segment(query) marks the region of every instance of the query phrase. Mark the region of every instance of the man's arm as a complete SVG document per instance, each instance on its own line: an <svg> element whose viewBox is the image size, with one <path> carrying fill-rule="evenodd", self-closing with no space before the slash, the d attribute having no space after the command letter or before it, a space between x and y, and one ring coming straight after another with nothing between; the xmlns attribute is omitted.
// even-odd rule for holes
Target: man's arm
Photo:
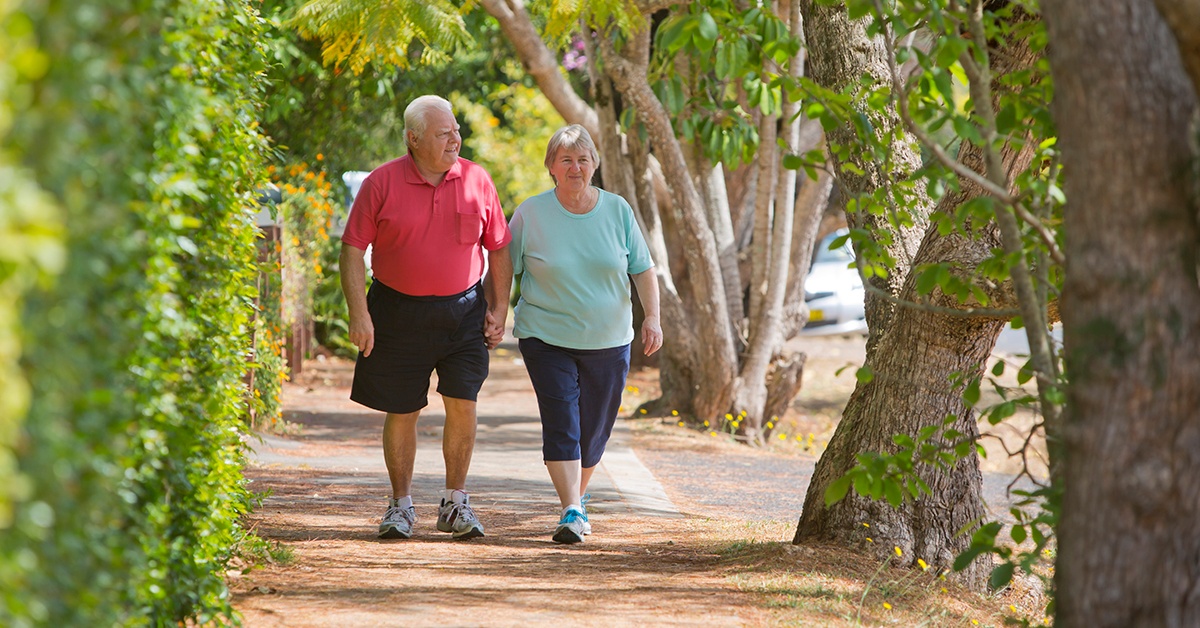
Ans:
<svg viewBox="0 0 1200 628"><path fill-rule="evenodd" d="M513 279L513 267L509 245L488 252L488 269L485 281L485 294L488 304L485 327L485 335L489 349L495 348L503 338Z"/></svg>
<svg viewBox="0 0 1200 628"><path fill-rule="evenodd" d="M348 306L350 322L349 329L350 340L365 356L369 356L373 348L374 340L373 324L368 310L365 289L366 274L365 251L343 242L339 262L341 286Z"/></svg>
<svg viewBox="0 0 1200 628"><path fill-rule="evenodd" d="M632 276L645 316L641 330L642 340L644 347L644 354L648 356L656 352L663 345L663 335L660 322L659 293L657 278L654 267Z"/></svg>

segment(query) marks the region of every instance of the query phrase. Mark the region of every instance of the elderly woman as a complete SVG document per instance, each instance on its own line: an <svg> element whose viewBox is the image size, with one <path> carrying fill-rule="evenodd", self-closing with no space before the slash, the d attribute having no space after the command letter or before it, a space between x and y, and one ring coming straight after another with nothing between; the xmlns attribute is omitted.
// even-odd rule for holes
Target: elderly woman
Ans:
<svg viewBox="0 0 1200 628"><path fill-rule="evenodd" d="M559 543L578 543L592 530L582 501L590 479L603 454L616 419L630 363L630 348L633 338L630 275L646 312L641 331L643 352L649 356L662 346L658 286L649 252L629 204L623 198L590 185L600 157L587 131L577 124L558 129L548 144L545 163L556 187L526 200L517 208L510 223L514 272L520 275L521 296L515 310L514 332L537 397L543 430L543 457L563 509L553 540Z"/></svg>

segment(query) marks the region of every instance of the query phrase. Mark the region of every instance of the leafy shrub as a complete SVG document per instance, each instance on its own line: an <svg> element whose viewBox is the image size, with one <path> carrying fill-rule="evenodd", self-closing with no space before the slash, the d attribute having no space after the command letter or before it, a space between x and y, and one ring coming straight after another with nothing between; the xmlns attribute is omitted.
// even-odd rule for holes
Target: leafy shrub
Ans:
<svg viewBox="0 0 1200 628"><path fill-rule="evenodd" d="M255 128L264 60L255 43L262 26L246 3L205 0L80 0L72 3L26 0L21 13L5 16L5 33L21 20L45 57L45 71L18 77L13 124L5 143L61 210L41 217L62 228L67 257L55 280L28 289L17 326L22 339L22 372L32 394L14 448L20 487L11 522L0 523L0 625L157 625L235 621L222 576L248 498L243 486L240 429L247 408L245 382L256 272L255 227L250 209L266 147ZM17 258L15 276L29 276L30 260Z"/></svg>

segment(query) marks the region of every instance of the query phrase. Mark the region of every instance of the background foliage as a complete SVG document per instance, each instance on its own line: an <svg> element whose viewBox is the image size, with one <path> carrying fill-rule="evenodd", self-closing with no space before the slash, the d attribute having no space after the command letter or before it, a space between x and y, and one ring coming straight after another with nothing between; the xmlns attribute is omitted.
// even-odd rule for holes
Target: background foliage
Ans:
<svg viewBox="0 0 1200 628"><path fill-rule="evenodd" d="M28 198L35 183L58 205L58 212L44 211L46 203L28 204L24 218L6 201L2 225L26 243L60 229L67 254L56 277L28 289L30 276L53 265L53 241L4 251L3 289L28 288L20 310L21 372L32 394L14 444L18 480L4 476L4 486L18 486L12 519L0 521L0 625L159 625L232 619L222 568L238 535L237 516L248 506L241 475L240 423L246 410L245 378L256 269L255 228L250 209L266 147L256 123L264 65L259 22L245 3L149 0L59 2L28 0L4 16L3 53L25 56L2 76L4 111L14 114L3 145L26 172L18 190ZM12 322L7 320L0 337L12 348ZM12 428L13 406L5 406L4 426ZM19 390L21 380L4 377L4 386Z"/></svg>

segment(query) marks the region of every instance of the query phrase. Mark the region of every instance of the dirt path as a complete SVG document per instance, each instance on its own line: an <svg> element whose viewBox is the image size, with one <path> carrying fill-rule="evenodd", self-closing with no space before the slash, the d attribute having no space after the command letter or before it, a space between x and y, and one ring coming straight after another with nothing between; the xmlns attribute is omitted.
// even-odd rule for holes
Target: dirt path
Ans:
<svg viewBox="0 0 1200 628"><path fill-rule="evenodd" d="M383 416L348 402L349 364L331 361L306 365L305 377L284 387L285 418L295 427L288 434L265 437L246 472L252 491L268 495L250 519L258 535L291 551L293 559L229 576L234 603L248 626L506 626L566 623L625 625L912 625L899 616L873 618L861 608L872 585L855 584L856 575L877 569L844 552L788 546L816 456L797 439L788 447L752 450L723 438L673 428L656 419L621 420L590 489L594 534L575 547L550 542L559 507L541 459L536 403L518 355L510 348L496 351L490 376L481 394L478 439L469 482L473 503L487 529L486 537L459 543L434 530L443 474L439 442L444 414L436 394L422 417L414 492L418 521L414 539L382 542L374 535L389 491L379 443ZM838 393L826 382L811 382L805 374L809 407L836 407ZM947 608L921 600L913 603L915 617L975 612L953 599ZM812 571L815 582L789 586L781 599L777 582L798 568L824 563L824 570ZM628 408L652 393L649 374L633 374ZM795 429L820 432L837 420L818 413L799 417ZM776 576L761 575L758 563L765 561ZM803 599L810 586L816 601Z"/></svg>
<svg viewBox="0 0 1200 628"><path fill-rule="evenodd" d="M251 518L259 536L282 543L295 554L292 563L269 565L232 579L235 603L248 626L465 625L520 625L604 619L610 625L739 625L760 623L765 616L754 597L729 584L721 557L712 552L711 538L736 519L707 519L681 515L629 448L633 437L627 424L621 425L593 482L591 512L595 531L582 545L565 547L550 542L559 506L540 460L540 435L535 402L517 355L504 351L493 359L492 373L481 397L479 436L470 481L474 505L488 531L484 538L459 543L434 530L435 505L443 478L439 447L442 410L434 395L423 417L414 491L419 523L413 540L381 542L374 534L389 489L378 441L383 417L346 401L348 372L343 365L313 366L302 382L285 387L286 419L297 427L292 435L270 436L257 446L257 461L246 470L252 491L270 494ZM779 538L787 533L784 525L763 524L764 533Z"/></svg>

